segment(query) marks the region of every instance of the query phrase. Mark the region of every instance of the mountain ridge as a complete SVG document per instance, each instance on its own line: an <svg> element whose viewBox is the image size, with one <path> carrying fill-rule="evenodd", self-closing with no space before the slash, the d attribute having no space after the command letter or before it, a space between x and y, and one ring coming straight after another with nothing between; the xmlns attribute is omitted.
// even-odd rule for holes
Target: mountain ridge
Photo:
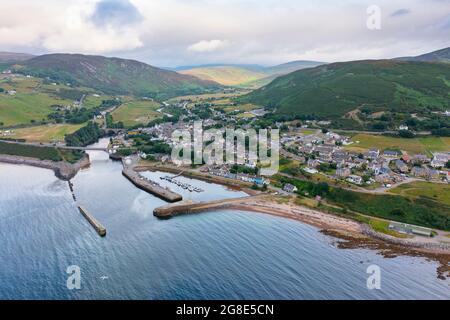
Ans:
<svg viewBox="0 0 450 320"><path fill-rule="evenodd" d="M28 60L19 63L15 67L16 71L41 77L88 87L107 93L120 94L129 94L164 99L179 95L204 92L214 88L220 87L218 84L175 72L162 69L134 60L93 55L54 53L34 57Z"/></svg>
<svg viewBox="0 0 450 320"><path fill-rule="evenodd" d="M340 117L362 106L371 106L381 111L392 109L407 112L428 109L444 110L450 107L450 101L448 97L450 90L450 65L443 63L435 63L388 60L360 60L362 61L342 62L334 63L297 71L277 78L271 83L240 98L240 102L248 102L264 106L283 114L313 115L323 117Z"/></svg>

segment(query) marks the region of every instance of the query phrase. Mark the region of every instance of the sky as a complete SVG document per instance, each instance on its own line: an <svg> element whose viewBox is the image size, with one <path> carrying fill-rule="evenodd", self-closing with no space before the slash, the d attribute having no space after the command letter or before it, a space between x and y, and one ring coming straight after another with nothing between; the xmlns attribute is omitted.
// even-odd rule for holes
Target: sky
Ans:
<svg viewBox="0 0 450 320"><path fill-rule="evenodd" d="M311 60L328 62L413 56L450 46L450 0L326 0L316 1L294 0L59 0L0 0L0 51L8 51L41 54L56 52L94 54L134 59L158 66L170 67L214 63L273 65L295 60Z"/></svg>

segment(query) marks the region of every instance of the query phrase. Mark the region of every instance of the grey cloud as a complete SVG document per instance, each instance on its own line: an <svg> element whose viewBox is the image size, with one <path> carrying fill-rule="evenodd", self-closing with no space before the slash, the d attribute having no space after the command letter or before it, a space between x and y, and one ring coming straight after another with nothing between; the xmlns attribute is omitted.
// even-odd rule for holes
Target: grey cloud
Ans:
<svg viewBox="0 0 450 320"><path fill-rule="evenodd" d="M402 8L403 9L399 9L393 12L390 16L393 17L403 16L408 14L412 12L408 9Z"/></svg>

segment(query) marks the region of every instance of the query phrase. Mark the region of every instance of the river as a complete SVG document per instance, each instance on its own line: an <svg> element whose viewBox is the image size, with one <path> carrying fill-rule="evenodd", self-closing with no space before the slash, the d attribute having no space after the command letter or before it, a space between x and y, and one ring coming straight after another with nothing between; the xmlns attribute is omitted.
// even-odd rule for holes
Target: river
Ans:
<svg viewBox="0 0 450 320"><path fill-rule="evenodd" d="M324 235L316 228L296 221L254 213L225 210L177 217L169 220L159 220L153 216L152 210L166 202L136 188L121 175L121 164L108 159L106 153L90 152L92 163L90 168L82 171L72 180L78 203L88 209L107 229L107 237L101 238L78 211L66 182L58 180L50 170L14 165L0 164L0 299L450 299L450 280L439 280L436 275L437 263L421 258L403 256L387 259L370 249L338 249L334 243L336 239ZM184 190L177 190L196 200L209 200L246 195L222 186L180 177L182 181L188 182L204 189L203 193L190 193ZM381 290L369 290L366 285L367 275L366 270L369 265L378 265L381 269ZM67 266L78 265L81 271L81 290L69 290L66 285ZM163 173L143 173L156 178Z"/></svg>

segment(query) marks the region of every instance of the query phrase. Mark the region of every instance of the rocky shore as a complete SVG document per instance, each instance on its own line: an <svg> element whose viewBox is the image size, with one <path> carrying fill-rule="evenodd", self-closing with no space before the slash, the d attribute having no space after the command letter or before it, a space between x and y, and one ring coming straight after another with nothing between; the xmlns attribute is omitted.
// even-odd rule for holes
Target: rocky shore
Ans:
<svg viewBox="0 0 450 320"><path fill-rule="evenodd" d="M35 158L7 155L0 155L0 162L12 164L23 165L27 165L47 169L53 170L58 178L62 180L67 181L74 177L80 169L84 168L89 167L90 163L88 154L85 154L82 159L73 164L63 161L57 162L49 160L42 160Z"/></svg>

